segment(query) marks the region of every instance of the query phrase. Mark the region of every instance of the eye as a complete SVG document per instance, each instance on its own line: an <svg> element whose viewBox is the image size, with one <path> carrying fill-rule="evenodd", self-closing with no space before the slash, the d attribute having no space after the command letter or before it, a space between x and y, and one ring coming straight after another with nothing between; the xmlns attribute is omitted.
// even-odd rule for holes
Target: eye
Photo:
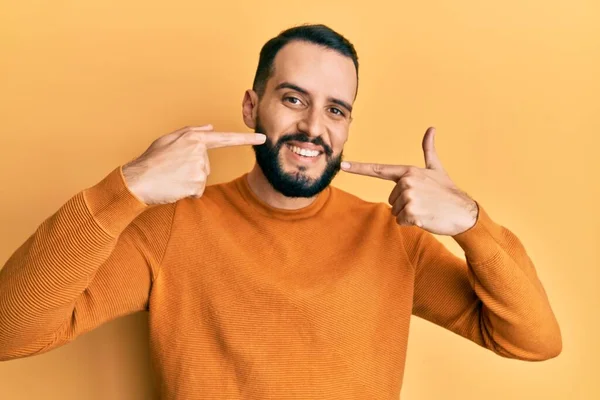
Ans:
<svg viewBox="0 0 600 400"><path fill-rule="evenodd" d="M290 96L286 96L288 97L284 97L284 101L285 101L293 105L301 105L302 103L302 101L296 97Z"/></svg>
<svg viewBox="0 0 600 400"><path fill-rule="evenodd" d="M345 116L344 112L342 111L338 108L333 107L329 109L331 112L338 116Z"/></svg>

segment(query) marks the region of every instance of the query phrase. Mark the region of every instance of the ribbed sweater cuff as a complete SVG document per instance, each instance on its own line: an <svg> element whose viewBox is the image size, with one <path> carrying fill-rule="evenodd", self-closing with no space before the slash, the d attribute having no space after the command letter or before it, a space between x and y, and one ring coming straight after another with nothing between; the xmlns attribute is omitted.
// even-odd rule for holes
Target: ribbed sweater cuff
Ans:
<svg viewBox="0 0 600 400"><path fill-rule="evenodd" d="M452 236L465 252L466 257L469 262L479 264L484 263L494 258L500 250L499 240L502 241L502 227L494 222L480 204L477 204L479 209L476 223L468 230L459 234Z"/></svg>
<svg viewBox="0 0 600 400"><path fill-rule="evenodd" d="M113 237L117 237L135 218L145 210L148 206L130 191L125 182L121 166L119 166L98 183L83 192L88 207L93 217L104 230Z"/></svg>

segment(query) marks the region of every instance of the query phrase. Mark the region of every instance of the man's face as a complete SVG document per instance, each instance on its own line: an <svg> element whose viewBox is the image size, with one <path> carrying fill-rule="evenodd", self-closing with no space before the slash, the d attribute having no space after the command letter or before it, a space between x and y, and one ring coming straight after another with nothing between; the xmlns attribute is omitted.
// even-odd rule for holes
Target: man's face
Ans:
<svg viewBox="0 0 600 400"><path fill-rule="evenodd" d="M244 102L244 119L256 132L265 134L268 138L264 145L254 146L257 162L273 187L287 197L312 197L327 187L340 168L343 147L347 139L351 116L351 109L356 91L357 79L355 66L351 59L331 50L306 42L292 42L283 47L274 59L274 72L268 81L263 95L258 103L250 108L251 96L247 95Z"/></svg>

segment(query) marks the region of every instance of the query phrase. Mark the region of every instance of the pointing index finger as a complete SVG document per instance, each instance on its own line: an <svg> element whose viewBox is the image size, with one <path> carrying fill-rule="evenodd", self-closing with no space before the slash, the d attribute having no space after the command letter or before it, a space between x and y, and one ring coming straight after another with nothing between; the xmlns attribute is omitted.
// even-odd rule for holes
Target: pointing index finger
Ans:
<svg viewBox="0 0 600 400"><path fill-rule="evenodd" d="M375 177L388 180L397 181L411 168L411 166L403 165L395 165L372 163L348 162L343 162L341 166L344 171L360 175Z"/></svg>
<svg viewBox="0 0 600 400"><path fill-rule="evenodd" d="M244 145L257 145L264 144L266 140L266 136L263 134L235 133L227 132L208 132L201 134L202 140L208 149Z"/></svg>

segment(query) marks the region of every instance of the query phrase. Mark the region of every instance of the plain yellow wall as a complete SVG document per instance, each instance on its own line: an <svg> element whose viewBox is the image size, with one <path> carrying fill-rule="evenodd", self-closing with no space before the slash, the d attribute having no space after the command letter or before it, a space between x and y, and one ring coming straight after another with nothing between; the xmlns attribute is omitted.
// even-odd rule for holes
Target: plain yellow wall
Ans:
<svg viewBox="0 0 600 400"><path fill-rule="evenodd" d="M261 44L281 30L301 22L326 23L352 40L358 49L361 64L359 93L346 152L347 159L422 165L421 138L428 125L437 126L437 150L455 182L483 204L494 219L514 231L524 243L535 262L563 331L564 349L558 358L538 364L504 359L430 323L414 318L410 337L403 399L600 399L598 333L600 327L599 266L600 217L598 213L600 109L600 4L595 0L511 1L260 1L62 1L2 1L0 13L0 266L40 223L76 192L98 181L116 166L141 153L156 137L185 125L211 123L219 130L246 131L241 119L241 99L252 80ZM37 399L152 399L145 315L137 314L108 324L51 353L0 364L0 400ZM211 152L212 183L232 179L252 167L253 155L249 148L233 148ZM333 183L368 200L385 201L392 187L389 182L341 174ZM454 251L461 253L451 240L442 239Z"/></svg>

